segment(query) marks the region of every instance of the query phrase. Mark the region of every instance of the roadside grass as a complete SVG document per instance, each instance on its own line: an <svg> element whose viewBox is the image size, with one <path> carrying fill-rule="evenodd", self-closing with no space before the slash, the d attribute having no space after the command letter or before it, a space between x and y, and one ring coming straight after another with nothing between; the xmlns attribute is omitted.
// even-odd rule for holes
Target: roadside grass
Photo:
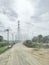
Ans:
<svg viewBox="0 0 49 65"><path fill-rule="evenodd" d="M4 42L0 42L0 54L1 54L7 50L11 48L12 48L15 43L16 42L9 42L11 43Z"/></svg>
<svg viewBox="0 0 49 65"><path fill-rule="evenodd" d="M0 50L0 54L1 54L7 50L9 48L7 47L1 47Z"/></svg>
<svg viewBox="0 0 49 65"><path fill-rule="evenodd" d="M3 47L9 45L7 42L0 42L0 47Z"/></svg>

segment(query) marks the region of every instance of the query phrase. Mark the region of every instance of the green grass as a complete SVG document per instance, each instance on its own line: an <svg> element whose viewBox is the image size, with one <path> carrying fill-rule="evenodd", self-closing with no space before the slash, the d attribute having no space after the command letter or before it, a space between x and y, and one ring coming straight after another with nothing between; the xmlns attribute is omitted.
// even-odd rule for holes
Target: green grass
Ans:
<svg viewBox="0 0 49 65"><path fill-rule="evenodd" d="M4 52L12 47L15 43L16 42L9 42L11 43L4 42L0 42L0 54ZM9 47L10 45L11 47Z"/></svg>
<svg viewBox="0 0 49 65"><path fill-rule="evenodd" d="M6 42L0 42L0 47L3 47L8 45L8 43Z"/></svg>
<svg viewBox="0 0 49 65"><path fill-rule="evenodd" d="M0 50L0 54L4 52L9 48L7 47L1 47Z"/></svg>

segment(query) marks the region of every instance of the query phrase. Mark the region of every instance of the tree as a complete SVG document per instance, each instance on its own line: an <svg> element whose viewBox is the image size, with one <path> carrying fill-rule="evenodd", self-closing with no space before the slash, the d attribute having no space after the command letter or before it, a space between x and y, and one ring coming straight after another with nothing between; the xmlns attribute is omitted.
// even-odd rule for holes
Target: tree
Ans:
<svg viewBox="0 0 49 65"><path fill-rule="evenodd" d="M49 34L48 36L44 36L44 37L41 35L36 36L38 37L33 37L32 41L34 42L43 43L49 43Z"/></svg>
<svg viewBox="0 0 49 65"><path fill-rule="evenodd" d="M0 36L0 42L4 41L3 40L3 36Z"/></svg>
<svg viewBox="0 0 49 65"><path fill-rule="evenodd" d="M42 35L38 35L37 39L38 37L38 41L39 43L42 42L43 38L43 36Z"/></svg>
<svg viewBox="0 0 49 65"><path fill-rule="evenodd" d="M43 43L49 43L49 37L48 36L44 36L46 37L43 37Z"/></svg>
<svg viewBox="0 0 49 65"><path fill-rule="evenodd" d="M39 41L38 40L37 37L33 37L32 41L35 42Z"/></svg>

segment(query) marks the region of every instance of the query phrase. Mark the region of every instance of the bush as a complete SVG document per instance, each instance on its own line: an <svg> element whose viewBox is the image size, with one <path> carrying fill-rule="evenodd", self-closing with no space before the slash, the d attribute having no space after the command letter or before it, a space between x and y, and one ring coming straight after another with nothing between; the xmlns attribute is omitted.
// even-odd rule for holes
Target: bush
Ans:
<svg viewBox="0 0 49 65"><path fill-rule="evenodd" d="M42 45L36 42L32 42L32 48L41 48Z"/></svg>
<svg viewBox="0 0 49 65"><path fill-rule="evenodd" d="M26 40L23 44L28 47L32 47L32 41L30 40Z"/></svg>
<svg viewBox="0 0 49 65"><path fill-rule="evenodd" d="M23 44L28 47L33 48L40 48L41 45L36 42L32 42L31 40L26 40Z"/></svg>
<svg viewBox="0 0 49 65"><path fill-rule="evenodd" d="M28 47L33 48L49 48L49 45L45 44L46 45L40 44L42 43L33 42L30 40L26 40L23 44Z"/></svg>
<svg viewBox="0 0 49 65"><path fill-rule="evenodd" d="M34 42L33 41L32 47L35 48L39 45L38 44Z"/></svg>
<svg viewBox="0 0 49 65"><path fill-rule="evenodd" d="M43 48L49 48L49 45L43 45Z"/></svg>

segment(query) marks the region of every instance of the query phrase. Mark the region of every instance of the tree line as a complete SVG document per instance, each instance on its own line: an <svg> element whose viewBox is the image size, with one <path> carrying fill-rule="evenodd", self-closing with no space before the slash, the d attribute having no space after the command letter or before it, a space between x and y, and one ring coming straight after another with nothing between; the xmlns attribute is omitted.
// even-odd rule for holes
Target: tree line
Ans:
<svg viewBox="0 0 49 65"><path fill-rule="evenodd" d="M32 40L34 42L45 43L49 43L49 35L47 36L38 35L38 36L33 37Z"/></svg>
<svg viewBox="0 0 49 65"><path fill-rule="evenodd" d="M49 41L49 35L47 36L39 35L34 37L33 36L32 40L28 40L24 41L24 43L23 44L28 47L35 48L49 48L49 43L48 45Z"/></svg>

